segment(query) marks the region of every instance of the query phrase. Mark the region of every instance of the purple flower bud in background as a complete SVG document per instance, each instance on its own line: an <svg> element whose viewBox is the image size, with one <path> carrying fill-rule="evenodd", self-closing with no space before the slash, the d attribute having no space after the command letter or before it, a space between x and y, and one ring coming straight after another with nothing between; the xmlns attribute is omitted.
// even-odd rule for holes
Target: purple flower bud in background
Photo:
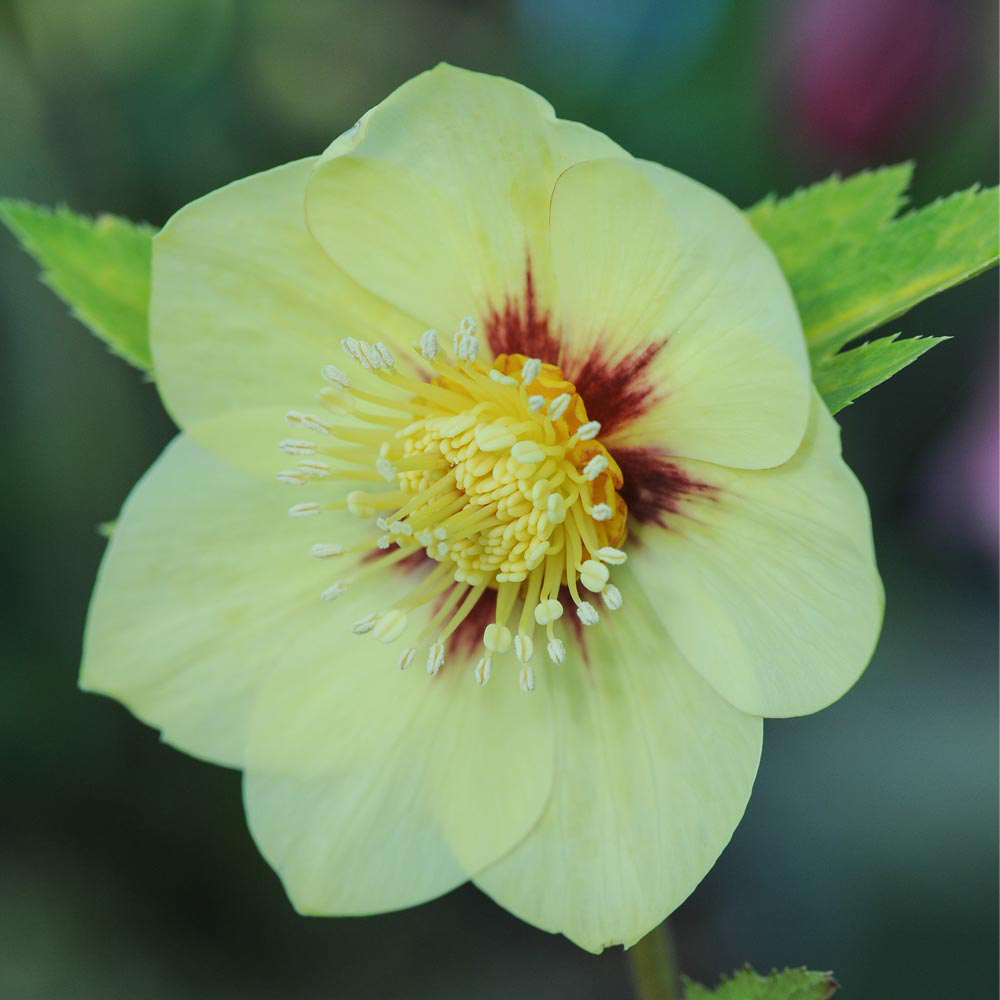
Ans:
<svg viewBox="0 0 1000 1000"><path fill-rule="evenodd" d="M871 154L886 149L900 133L932 117L940 98L959 71L966 25L961 5L950 0L807 0L784 7L785 79L795 130L823 149L856 154Z"/></svg>
<svg viewBox="0 0 1000 1000"><path fill-rule="evenodd" d="M996 374L996 353L985 358L978 384L973 387L964 411L947 431L932 455L924 479L919 513L932 535L951 548L977 550L995 564L1000 536L1000 415Z"/></svg>

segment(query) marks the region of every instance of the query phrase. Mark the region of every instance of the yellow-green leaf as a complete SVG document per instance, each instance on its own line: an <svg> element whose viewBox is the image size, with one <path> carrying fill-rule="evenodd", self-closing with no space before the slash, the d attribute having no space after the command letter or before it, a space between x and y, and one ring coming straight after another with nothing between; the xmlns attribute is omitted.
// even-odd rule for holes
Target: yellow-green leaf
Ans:
<svg viewBox="0 0 1000 1000"><path fill-rule="evenodd" d="M903 313L922 300L975 275L996 263L999 253L997 189L970 189L898 217L912 173L912 164L906 163L841 179L834 177L780 200L770 196L748 211L749 221L775 252L792 290L802 320L816 384L832 413L893 375L945 338L931 337L897 341L897 334L843 352L844 345Z"/></svg>
<svg viewBox="0 0 1000 1000"><path fill-rule="evenodd" d="M71 311L118 355L143 371L148 371L151 366L148 332L148 306L149 300L152 227L105 214L95 219L79 216L64 208L53 210L22 201L0 200L0 218L43 269L42 280L68 304Z"/></svg>
<svg viewBox="0 0 1000 1000"><path fill-rule="evenodd" d="M838 985L830 973L811 971L804 969L787 969L780 972L774 971L764 978L748 967L733 974L731 978L725 979L713 990L689 981L685 983L685 1000L830 1000L837 991Z"/></svg>
<svg viewBox="0 0 1000 1000"><path fill-rule="evenodd" d="M835 413L866 392L883 382L918 358L932 347L950 338L944 337L920 337L897 341L898 333L866 343L824 359L814 367L814 380L830 411Z"/></svg>
<svg viewBox="0 0 1000 1000"><path fill-rule="evenodd" d="M836 177L777 202L771 197L748 211L749 219L775 253L790 284L798 306L814 366L856 338L898 316L926 298L962 282L995 264L1000 254L997 189L979 190L976 186L895 218L911 170L907 164L840 180Z"/></svg>

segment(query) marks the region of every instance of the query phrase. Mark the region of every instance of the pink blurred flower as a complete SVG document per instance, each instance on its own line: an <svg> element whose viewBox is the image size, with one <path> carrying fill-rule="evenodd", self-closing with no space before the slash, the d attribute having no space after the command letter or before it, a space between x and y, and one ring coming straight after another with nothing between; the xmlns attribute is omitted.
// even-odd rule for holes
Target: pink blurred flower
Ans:
<svg viewBox="0 0 1000 1000"><path fill-rule="evenodd" d="M986 374L974 390L964 413L948 432L933 454L925 478L922 514L932 523L934 533L957 547L971 547L982 551L996 561L1000 542L1000 402L998 394L996 357L984 369Z"/></svg>
<svg viewBox="0 0 1000 1000"><path fill-rule="evenodd" d="M963 18L959 5L950 0L804 0L787 8L786 37L791 108L797 128L822 147L860 154L879 150L892 138L927 114L949 77L954 76L962 46Z"/></svg>

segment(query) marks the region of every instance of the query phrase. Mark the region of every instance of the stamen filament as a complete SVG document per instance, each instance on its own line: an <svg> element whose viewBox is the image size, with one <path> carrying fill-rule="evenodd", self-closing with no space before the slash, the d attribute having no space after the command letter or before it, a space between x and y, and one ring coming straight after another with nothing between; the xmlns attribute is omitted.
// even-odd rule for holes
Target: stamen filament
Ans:
<svg viewBox="0 0 1000 1000"><path fill-rule="evenodd" d="M328 586L322 596L326 601L423 551L431 568L393 604L356 621L352 630L390 644L404 634L409 616L419 608L425 621L417 639L395 662L404 670L416 658L418 645L427 644L426 671L434 676L446 661L446 644L490 589L493 617L484 628L475 676L480 685L489 681L495 659L513 652L521 665L519 685L527 691L534 689L535 626L544 626L548 659L557 664L566 660L566 646L555 630L565 610L564 586L583 626L596 626L601 615L584 596L599 595L609 612L622 607L622 595L610 580L610 567L622 564L625 527L616 490L621 485L620 470L597 438L601 424L588 419L581 399L556 366L519 355L502 355L488 365L477 359L480 348L472 319L465 319L454 339L454 354L449 361L434 330L419 339L422 358L401 370L386 345L347 338L342 342L347 355L374 377L358 387L336 366L326 366L319 399L334 415L334 424L305 413L290 412L286 419L295 427L329 439L282 440L280 450L294 456L315 456L277 474L284 483L336 489L351 481L367 485L331 502L307 501L288 510L291 517L308 517L330 510L345 510L376 525L378 532L339 542L320 541L310 550L317 559L348 557L355 574ZM369 551L377 557L365 563L355 557Z"/></svg>

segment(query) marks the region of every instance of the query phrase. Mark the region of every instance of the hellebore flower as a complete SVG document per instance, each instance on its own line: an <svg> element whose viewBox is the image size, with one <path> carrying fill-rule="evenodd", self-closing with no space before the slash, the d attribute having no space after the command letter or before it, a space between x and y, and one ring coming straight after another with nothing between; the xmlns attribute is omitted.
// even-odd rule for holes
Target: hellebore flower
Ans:
<svg viewBox="0 0 1000 1000"><path fill-rule="evenodd" d="M713 864L742 816L758 764L763 717L815 712L839 697L864 670L880 628L881 596L864 493L841 459L837 427L814 392L797 311L776 261L734 206L687 177L630 156L603 135L556 117L541 98L512 82L441 66L406 83L325 151L219 189L177 213L154 241L151 341L158 390L183 431L128 498L101 570L88 624L82 686L115 696L184 752L243 770L248 825L301 913L362 914L417 905L470 879L515 915L591 950L637 940L684 899Z"/></svg>

